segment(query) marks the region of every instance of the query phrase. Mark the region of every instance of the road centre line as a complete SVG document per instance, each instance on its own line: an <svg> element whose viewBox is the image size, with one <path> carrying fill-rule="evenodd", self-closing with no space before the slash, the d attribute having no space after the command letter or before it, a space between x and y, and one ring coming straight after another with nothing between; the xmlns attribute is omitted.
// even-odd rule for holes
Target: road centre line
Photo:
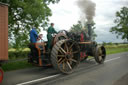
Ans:
<svg viewBox="0 0 128 85"><path fill-rule="evenodd" d="M29 81L23 83L17 84L15 85L25 85L30 84L36 82L45 80L53 78L58 76L62 74L57 74L55 75L54 75L42 78Z"/></svg>
<svg viewBox="0 0 128 85"><path fill-rule="evenodd" d="M109 59L104 62L107 62L118 59L121 57L117 57L115 58Z"/></svg>
<svg viewBox="0 0 128 85"><path fill-rule="evenodd" d="M58 74L54 75L42 78L29 81L23 83L17 84L15 85L25 85L30 84L36 82L45 80L49 79L60 76L62 74ZM120 58L121 57L117 57L115 58L109 59L103 62L107 62L115 60Z"/></svg>

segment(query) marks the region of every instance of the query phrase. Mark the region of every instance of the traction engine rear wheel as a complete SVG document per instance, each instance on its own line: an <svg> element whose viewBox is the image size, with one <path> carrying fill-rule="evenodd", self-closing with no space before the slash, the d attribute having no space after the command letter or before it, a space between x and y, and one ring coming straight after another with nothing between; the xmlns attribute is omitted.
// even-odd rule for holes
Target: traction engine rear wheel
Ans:
<svg viewBox="0 0 128 85"><path fill-rule="evenodd" d="M51 60L53 65L57 70L66 74L72 73L74 69L75 68L76 68L80 61L79 52L79 45L75 42L71 40L66 39L64 40L58 41L54 46L51 53Z"/></svg>
<svg viewBox="0 0 128 85"><path fill-rule="evenodd" d="M101 64L104 63L106 56L106 50L104 46L100 46L102 47L96 47L95 54L95 56L94 56L97 63Z"/></svg>

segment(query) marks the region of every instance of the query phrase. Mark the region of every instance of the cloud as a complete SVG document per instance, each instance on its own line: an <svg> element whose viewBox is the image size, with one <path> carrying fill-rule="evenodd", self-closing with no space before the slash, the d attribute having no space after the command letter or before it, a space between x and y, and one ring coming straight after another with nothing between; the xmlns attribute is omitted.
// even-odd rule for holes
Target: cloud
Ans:
<svg viewBox="0 0 128 85"><path fill-rule="evenodd" d="M69 30L72 25L77 23L78 19L79 21L79 15L78 8L79 7L75 6L75 2L74 1L76 0L72 1L74 0L69 1L71 0L59 0L61 1L57 4L48 6L52 9L53 16L51 18L50 16L50 21L55 23L55 28L57 28L57 30L61 30L66 29L64 30Z"/></svg>

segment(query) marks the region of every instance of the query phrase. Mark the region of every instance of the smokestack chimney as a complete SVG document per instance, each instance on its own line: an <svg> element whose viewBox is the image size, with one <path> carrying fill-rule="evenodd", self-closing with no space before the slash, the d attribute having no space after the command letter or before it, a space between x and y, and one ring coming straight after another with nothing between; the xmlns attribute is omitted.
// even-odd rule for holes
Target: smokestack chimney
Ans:
<svg viewBox="0 0 128 85"><path fill-rule="evenodd" d="M88 30L89 40L92 40L92 28L91 24L87 24L88 28Z"/></svg>

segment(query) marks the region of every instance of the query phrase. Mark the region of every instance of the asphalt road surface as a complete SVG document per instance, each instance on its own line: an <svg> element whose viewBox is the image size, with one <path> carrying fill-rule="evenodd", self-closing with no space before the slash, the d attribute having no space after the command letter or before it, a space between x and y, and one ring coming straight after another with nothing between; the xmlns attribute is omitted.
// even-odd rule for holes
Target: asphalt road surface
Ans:
<svg viewBox="0 0 128 85"><path fill-rule="evenodd" d="M1 85L128 85L128 52L125 52L123 53L108 55L106 59L105 63L100 65L96 63L94 59L88 60L81 63L80 64L75 70L72 74L68 75L66 75L59 73L53 68L39 67L26 69L20 70L15 71L5 72L4 79Z"/></svg>

